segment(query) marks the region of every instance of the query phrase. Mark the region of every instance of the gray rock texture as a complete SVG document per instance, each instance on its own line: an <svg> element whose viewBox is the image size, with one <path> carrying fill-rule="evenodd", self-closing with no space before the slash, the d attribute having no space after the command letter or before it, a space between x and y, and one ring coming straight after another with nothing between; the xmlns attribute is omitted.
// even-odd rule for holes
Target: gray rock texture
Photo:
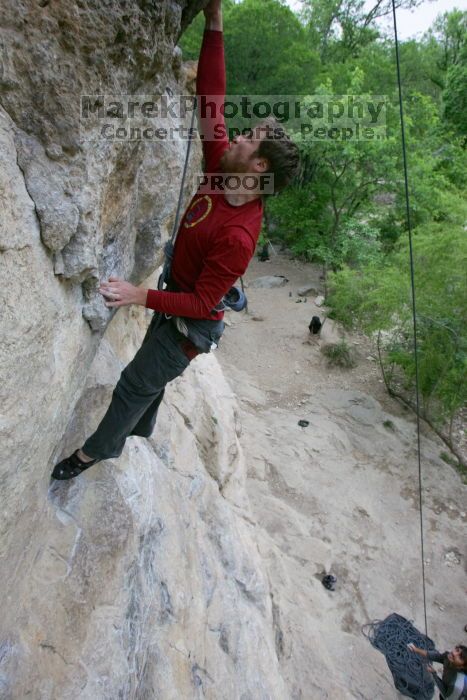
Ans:
<svg viewBox="0 0 467 700"><path fill-rule="evenodd" d="M198 358L182 377L171 385L160 415L156 435L148 441L131 437L120 460L103 462L75 481L48 484L41 450L35 459L36 479L15 475L26 511L11 529L9 558L12 568L4 597L3 621L2 697L75 698L94 700L102 698L284 698L288 694L279 673L274 641L273 605L253 534L244 486L246 465L239 444L236 400L213 356ZM106 408L119 373L136 348L145 325L145 312L123 311L114 319L99 347L62 444L64 454L93 430Z"/></svg>
<svg viewBox="0 0 467 700"><path fill-rule="evenodd" d="M341 343L344 338L344 333L341 327L336 322L329 318L325 318L322 326L320 330L319 336L321 343L321 347L324 348L333 347Z"/></svg>
<svg viewBox="0 0 467 700"><path fill-rule="evenodd" d="M262 288L275 288L284 286L289 282L284 276L280 275L270 275L256 278L249 283L249 286L255 289Z"/></svg>
<svg viewBox="0 0 467 700"><path fill-rule="evenodd" d="M411 620L419 630L424 630L424 618L421 564L417 439L415 417L385 393L377 363L363 359L372 345L362 334L346 330L347 345L359 348L358 367L352 370L328 365L320 350L320 340L307 332L311 309L289 297L287 288L250 290L249 303L265 322L257 324L251 316L236 313L216 355L238 396L243 431L240 438L247 464L246 490L251 502L251 517L257 523L256 537L272 595L276 646L281 672L289 690L287 698L307 700L401 700L383 654L373 649L362 632L362 625L395 612ZM440 648L448 649L464 640L467 489L460 474L441 457L446 447L423 423L420 441L428 634ZM318 288L320 268L279 255L270 261L271 274L285 274L295 289L316 277ZM262 273L263 263L253 260L245 277L246 284ZM327 591L321 583L324 572L337 575L336 591ZM300 418L310 422L307 428L298 427Z"/></svg>
<svg viewBox="0 0 467 700"><path fill-rule="evenodd" d="M308 284L310 285L305 285L297 289L297 295L306 297L310 295L318 293L315 285Z"/></svg>
<svg viewBox="0 0 467 700"><path fill-rule="evenodd" d="M76 481L50 484L52 464L78 446L100 419L123 364L135 353L149 319L146 311L120 310L113 320L97 292L98 281L113 273L139 283L156 269L173 221L186 144L181 138L157 142L92 140L80 127L81 95L174 95L186 93L185 73L175 41L203 4L202 0L37 2L5 0L0 8L0 254L1 258L0 443L1 522L0 541L2 607L0 629L0 697L7 699L93 700L143 698L285 698L287 693L277 668L272 601L249 521L235 401L213 357L202 358L168 391L155 442L131 439L120 461L101 463ZM169 116L155 125L181 127L183 117ZM200 154L195 149L193 167L198 167Z"/></svg>
<svg viewBox="0 0 467 700"><path fill-rule="evenodd" d="M55 274L83 285L83 314L94 330L103 330L110 316L96 292L98 279L114 273L139 282L155 269L162 239L168 236L186 140L179 138L160 140L114 140L90 137L81 107L81 98L87 96L105 96L106 103L114 97L126 102L133 96L144 96L157 102L186 92L179 51L174 45L182 30L204 3L200 0L191 1L83 3L34 2L30 0L19 4L11 1L1 4L0 94L2 110L9 116L17 163L33 205L43 245L53 256ZM169 115L151 119L153 128L175 128L186 122ZM115 127L122 121L108 120Z"/></svg>
<svg viewBox="0 0 467 700"><path fill-rule="evenodd" d="M315 305L319 307L322 307L325 301L325 297L321 295L320 295L316 297L314 301Z"/></svg>

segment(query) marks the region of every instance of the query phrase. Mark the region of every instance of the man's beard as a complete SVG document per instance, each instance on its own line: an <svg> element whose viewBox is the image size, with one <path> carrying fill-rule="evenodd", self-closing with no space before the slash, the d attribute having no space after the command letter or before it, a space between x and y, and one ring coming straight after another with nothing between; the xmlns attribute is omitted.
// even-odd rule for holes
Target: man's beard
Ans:
<svg viewBox="0 0 467 700"><path fill-rule="evenodd" d="M219 162L221 171L225 173L244 173L248 172L247 168L247 164L239 161L231 157L231 153L228 148L223 154Z"/></svg>

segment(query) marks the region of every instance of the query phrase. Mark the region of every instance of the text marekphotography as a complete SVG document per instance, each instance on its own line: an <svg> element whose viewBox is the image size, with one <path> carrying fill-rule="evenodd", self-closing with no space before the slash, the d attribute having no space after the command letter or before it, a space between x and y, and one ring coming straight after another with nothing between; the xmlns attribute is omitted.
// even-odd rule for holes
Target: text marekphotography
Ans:
<svg viewBox="0 0 467 700"><path fill-rule="evenodd" d="M249 133L253 127L273 117L296 140L367 140L380 140L386 138L386 106L388 101L386 96L363 95L247 96L198 96L196 103L194 96L144 95L81 95L79 110L80 136L86 140L162 142L198 138L207 141L232 140L236 135ZM191 125L194 108L198 112L192 129Z"/></svg>

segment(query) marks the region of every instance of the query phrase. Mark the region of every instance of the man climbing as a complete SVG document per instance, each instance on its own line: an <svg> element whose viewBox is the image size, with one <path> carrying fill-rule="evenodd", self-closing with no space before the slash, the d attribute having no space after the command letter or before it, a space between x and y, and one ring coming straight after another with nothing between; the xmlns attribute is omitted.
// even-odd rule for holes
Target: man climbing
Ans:
<svg viewBox="0 0 467 700"><path fill-rule="evenodd" d="M467 697L467 646L459 645L449 652L440 653L436 650L430 651L418 648L413 644L408 644L408 649L431 662L435 662L443 664L443 672L441 680L431 665L426 668L434 675L434 679L440 691L440 698L443 700L460 700Z"/></svg>
<svg viewBox="0 0 467 700"><path fill-rule="evenodd" d="M112 276L99 289L109 308L138 304L165 315L159 324L151 323L142 345L132 361L123 371L113 394L111 404L94 434L89 437L81 448L55 466L51 477L61 480L74 478L97 462L120 456L129 435L149 437L153 429L166 384L181 374L198 353L209 351L213 343L217 344L223 329L223 312L215 308L238 278L243 275L254 253L262 222L263 202L260 193L228 193L209 195L200 187L181 220L173 257L169 290L164 291L141 288ZM278 123L263 122L247 135L239 135L229 143L221 110L225 97L225 73L221 0L211 0L204 11L206 23L198 68L197 95L207 95L218 104L215 115L209 110L198 115L203 138L203 151L206 173L272 173L276 192L286 186L296 173L299 160L298 149Z"/></svg>

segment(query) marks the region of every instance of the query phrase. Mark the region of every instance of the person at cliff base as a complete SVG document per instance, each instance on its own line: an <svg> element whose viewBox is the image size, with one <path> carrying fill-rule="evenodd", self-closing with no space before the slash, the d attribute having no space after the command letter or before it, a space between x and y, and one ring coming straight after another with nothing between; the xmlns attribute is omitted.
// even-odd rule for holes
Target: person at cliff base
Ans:
<svg viewBox="0 0 467 700"><path fill-rule="evenodd" d="M137 287L122 279L111 277L99 289L108 307L115 308L132 304L142 305L159 313L160 323L151 323L142 345L129 365L124 369L114 390L110 405L96 431L69 457L55 465L51 478L62 480L74 478L99 461L121 456L128 435L149 437L153 431L166 384L180 375L200 352L208 352L218 343L223 330L223 311L216 308L237 279L243 275L254 253L262 223L263 199L261 192L237 192L207 193L203 183L191 201L180 223L176 240L168 289L156 290ZM221 0L211 0L204 11L206 23L198 67L197 86L198 104L200 96L214 96L217 110L197 111L203 139L204 173L273 174L274 191L279 191L289 183L297 172L299 164L299 151L278 122L268 119L229 142L222 109L225 99L225 72Z"/></svg>
<svg viewBox="0 0 467 700"><path fill-rule="evenodd" d="M434 668L431 665L426 668L433 674L435 682L440 692L440 700L459 700L467 698L467 646L459 645L452 650L448 652L441 653L435 650L430 651L418 648L413 644L408 644L408 649L431 662L441 663L443 667L442 679L437 675Z"/></svg>

